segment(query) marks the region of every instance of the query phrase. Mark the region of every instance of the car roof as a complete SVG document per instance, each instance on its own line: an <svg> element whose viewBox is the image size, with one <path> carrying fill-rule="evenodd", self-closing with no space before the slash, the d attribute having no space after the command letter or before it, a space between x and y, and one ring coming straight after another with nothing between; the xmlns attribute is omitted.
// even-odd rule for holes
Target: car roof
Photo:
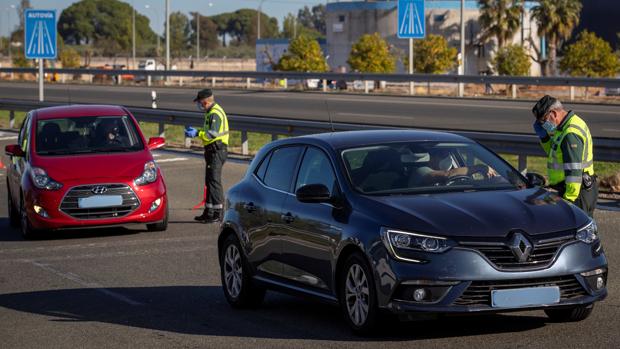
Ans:
<svg viewBox="0 0 620 349"><path fill-rule="evenodd" d="M123 107L112 105L68 105L66 106L59 106L43 108L35 110L35 112L37 119L69 118L74 117L97 116L121 116L129 114Z"/></svg>
<svg viewBox="0 0 620 349"><path fill-rule="evenodd" d="M348 131L316 134L286 139L277 142L281 144L288 143L293 143L301 141L309 141L309 143L322 143L334 149L352 148L374 144L425 141L450 142L466 142L470 143L473 141L463 136L451 133L425 130L394 129L392 130Z"/></svg>

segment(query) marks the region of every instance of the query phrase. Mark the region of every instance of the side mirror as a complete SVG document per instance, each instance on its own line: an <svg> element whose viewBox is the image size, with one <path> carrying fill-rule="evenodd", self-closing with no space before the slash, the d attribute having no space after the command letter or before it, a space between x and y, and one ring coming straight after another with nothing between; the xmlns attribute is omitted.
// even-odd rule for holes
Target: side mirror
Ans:
<svg viewBox="0 0 620 349"><path fill-rule="evenodd" d="M306 203L317 203L330 202L331 198L331 194L326 186L322 184L309 184L299 188L296 192L296 197L298 201Z"/></svg>
<svg viewBox="0 0 620 349"><path fill-rule="evenodd" d="M6 145L5 148L5 154L8 156L20 157L24 157L25 154L24 153L20 146L16 144L12 144L10 145Z"/></svg>
<svg viewBox="0 0 620 349"><path fill-rule="evenodd" d="M531 185L534 186L545 186L546 184L546 179L541 175L537 173L528 173L527 172L526 177Z"/></svg>
<svg viewBox="0 0 620 349"><path fill-rule="evenodd" d="M149 150L153 150L161 148L165 145L165 139L161 137L151 137L148 142L148 148Z"/></svg>

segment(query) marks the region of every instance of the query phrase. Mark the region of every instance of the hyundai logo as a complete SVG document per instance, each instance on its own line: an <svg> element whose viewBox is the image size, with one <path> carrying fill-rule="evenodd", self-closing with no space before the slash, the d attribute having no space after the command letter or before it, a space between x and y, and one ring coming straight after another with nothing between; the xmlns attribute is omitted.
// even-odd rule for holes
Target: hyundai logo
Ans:
<svg viewBox="0 0 620 349"><path fill-rule="evenodd" d="M100 194L104 194L109 189L105 186L96 186L91 189L92 193L100 195Z"/></svg>
<svg viewBox="0 0 620 349"><path fill-rule="evenodd" d="M533 249L533 244L521 233L517 232L513 234L508 243L508 246L511 250L514 255L520 263L527 261Z"/></svg>

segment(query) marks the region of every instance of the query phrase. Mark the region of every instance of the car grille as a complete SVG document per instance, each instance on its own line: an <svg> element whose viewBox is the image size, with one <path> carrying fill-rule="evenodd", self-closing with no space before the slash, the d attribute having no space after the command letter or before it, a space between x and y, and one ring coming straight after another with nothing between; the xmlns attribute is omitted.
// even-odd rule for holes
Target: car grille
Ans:
<svg viewBox="0 0 620 349"><path fill-rule="evenodd" d="M487 281L473 281L465 291L453 304L467 306L491 306L491 290L497 290L535 287L554 286L560 287L560 301L568 300L588 295L584 289L574 276L561 276L563 277L515 280Z"/></svg>
<svg viewBox="0 0 620 349"><path fill-rule="evenodd" d="M124 184L107 184L103 185L90 185L74 187L67 192L60 206L60 210L70 216L77 219L97 219L116 218L126 216L139 207L140 203L139 199L130 187ZM106 187L105 195L121 195L123 199L121 206L116 206L93 208L78 208L78 199L85 198L95 195L92 189L96 187Z"/></svg>
<svg viewBox="0 0 620 349"><path fill-rule="evenodd" d="M485 256L491 262L500 269L523 269L538 268L547 266L552 262L561 246L568 242L575 241L574 234L550 240L545 240L533 244L533 249L528 259L524 262L520 262L508 246L503 243L489 244L464 243L462 246L476 250Z"/></svg>

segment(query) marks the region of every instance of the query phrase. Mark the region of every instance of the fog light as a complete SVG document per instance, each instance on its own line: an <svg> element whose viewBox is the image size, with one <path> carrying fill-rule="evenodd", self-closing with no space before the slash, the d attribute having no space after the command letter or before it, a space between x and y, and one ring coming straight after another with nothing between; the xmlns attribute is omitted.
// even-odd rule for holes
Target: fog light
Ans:
<svg viewBox="0 0 620 349"><path fill-rule="evenodd" d="M599 290L603 288L605 283L603 277L599 276L596 280L596 289Z"/></svg>
<svg viewBox="0 0 620 349"><path fill-rule="evenodd" d="M157 198L152 204L149 210L149 214L150 213L156 210L160 205L162 200L160 199L162 198Z"/></svg>
<svg viewBox="0 0 620 349"><path fill-rule="evenodd" d="M422 288L419 288L414 291L413 297L415 301L419 302L423 301L426 297L426 290Z"/></svg>
<svg viewBox="0 0 620 349"><path fill-rule="evenodd" d="M41 206L35 205L34 204L33 208L36 213L41 216L45 218L49 218L49 216L47 212Z"/></svg>

